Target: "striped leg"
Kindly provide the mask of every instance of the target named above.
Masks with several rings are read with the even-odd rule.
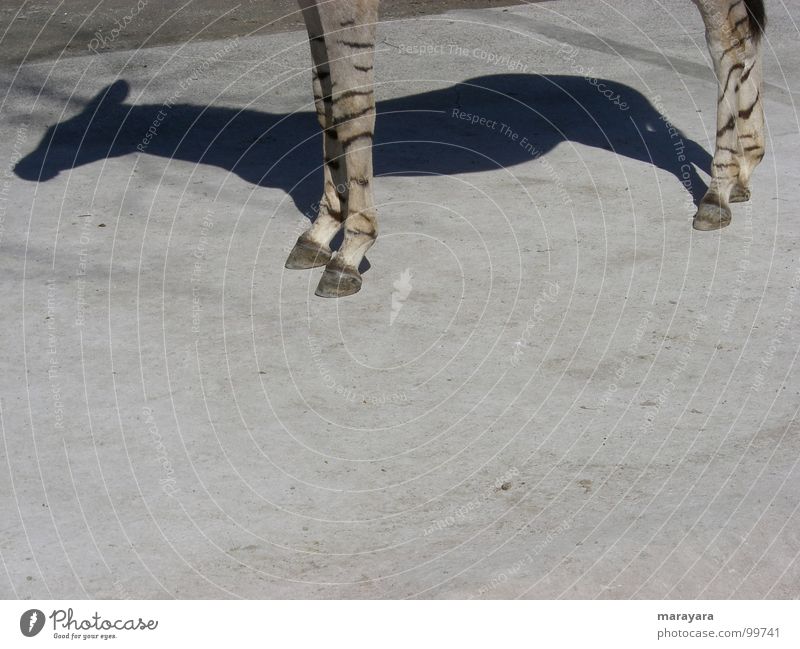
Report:
[[[737,133],[741,154],[739,160],[740,166],[738,180],[733,189],[730,202],[748,201],[750,197],[750,179],[753,171],[763,158],[765,153],[764,120],[764,112],[762,102],[762,87],[761,46],[760,39],[752,38],[745,43],[745,65],[740,78],[740,85],[737,95]]]
[[[342,151],[334,130],[331,101],[332,87],[330,69],[323,30],[316,6],[311,2],[300,2],[308,32],[313,62],[313,88],[316,112],[323,132],[324,190],[319,205],[317,216],[312,226],[299,237],[285,264],[288,269],[307,269],[326,265],[331,258],[330,242],[341,227],[342,221],[342,205],[335,187],[344,187],[346,180],[341,172],[343,164]]]
[[[377,217],[373,199],[372,143],[375,121],[375,105],[373,87],[373,66],[378,4],[377,0],[327,0],[317,6],[324,30],[333,89],[331,99],[332,117],[343,158],[344,183],[336,188],[345,214],[343,243],[335,257],[329,262],[317,288],[316,294],[323,297],[341,297],[355,293],[360,289],[362,281],[358,268],[365,254],[377,238]]]
[[[718,81],[716,148],[712,165],[712,176],[708,191],[701,201],[692,225],[699,230],[712,230],[727,226],[731,220],[730,203],[749,199],[749,179],[753,169],[763,155],[763,111],[760,101],[760,66],[758,42],[763,24],[763,0],[694,0],[702,14],[706,29],[706,37]],[[759,22],[753,19],[754,8],[758,10]]]

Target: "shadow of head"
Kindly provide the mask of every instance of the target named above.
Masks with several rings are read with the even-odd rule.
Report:
[[[575,142],[646,163],[671,173],[699,200],[706,188],[695,168],[708,172],[712,158],[701,146],[670,125],[646,97],[626,84],[567,75],[498,74],[474,78],[447,88],[438,88],[379,102],[374,154],[376,175],[460,174],[514,166],[544,155],[563,142]],[[64,171],[102,160],[136,153],[217,166],[254,184],[284,189],[304,212],[321,190],[321,139],[316,117],[310,110],[282,113],[181,103],[143,104],[125,103],[131,87],[121,79],[103,89],[74,116],[48,128],[37,147],[18,162],[14,170],[19,177],[31,181],[48,181]]]
[[[46,181],[56,177],[62,171],[78,167],[110,156],[117,147],[111,132],[125,123],[125,112],[133,108],[123,106],[131,88],[126,81],[120,80],[103,89],[83,107],[80,113],[58,124],[48,127],[36,149],[24,157],[16,164],[14,171],[20,178],[31,181]],[[109,142],[108,156],[102,156],[102,141]],[[116,155],[125,155],[122,150]]]

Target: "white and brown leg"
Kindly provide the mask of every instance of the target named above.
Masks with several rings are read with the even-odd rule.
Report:
[[[753,171],[763,158],[765,153],[764,112],[762,101],[762,63],[760,39],[756,35],[745,42],[744,68],[740,77],[740,86],[737,93],[737,133],[740,153],[739,162],[740,166],[738,179],[734,186],[730,199],[731,202],[742,202],[750,199],[750,179]]]
[[[751,24],[748,7],[749,0],[694,0],[702,14],[706,28],[706,38],[718,81],[716,148],[712,164],[710,187],[701,201],[694,219],[694,228],[700,230],[713,230],[727,226],[731,220],[730,202],[746,200],[749,196],[748,185],[751,171],[763,155],[763,111],[760,104],[760,67],[758,41],[760,30]],[[752,145],[744,143],[749,138],[754,140]]]
[[[344,162],[334,126],[331,101],[332,83],[324,32],[315,2],[300,2],[308,32],[313,63],[312,82],[316,112],[323,134],[324,188],[315,219],[311,227],[299,237],[285,264],[288,269],[307,269],[326,265],[332,258],[330,242],[342,226],[343,208],[336,188],[344,186],[345,180],[342,170]]]
[[[375,121],[375,110],[373,66],[378,0],[329,0],[318,7],[325,35],[333,90],[331,100],[333,121],[344,164],[339,167],[345,178],[344,183],[337,187],[339,201],[345,215],[343,244],[328,264],[315,293],[323,297],[340,297],[353,294],[360,289],[362,280],[358,269],[365,254],[377,238],[377,218],[373,196],[372,145]]]

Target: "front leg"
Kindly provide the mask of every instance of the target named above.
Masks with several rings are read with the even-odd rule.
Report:
[[[313,75],[312,82],[316,112],[323,136],[324,185],[315,220],[310,228],[299,237],[285,264],[287,269],[307,269],[326,265],[332,258],[330,242],[342,226],[343,208],[336,188],[344,186],[346,180],[343,173],[344,161],[334,125],[332,107],[332,81],[324,31],[317,6],[312,0],[305,0],[300,3],[308,33],[313,63]]]
[[[375,121],[375,103],[373,85],[374,46],[378,16],[378,0],[332,0],[319,6],[320,15],[324,28],[333,89],[331,98],[332,114],[337,141],[342,150],[344,183],[336,188],[345,217],[343,243],[335,257],[329,262],[317,288],[316,295],[324,297],[341,297],[360,291],[362,280],[358,269],[365,254],[377,238],[377,217],[374,204],[372,183],[373,179],[372,146]]]

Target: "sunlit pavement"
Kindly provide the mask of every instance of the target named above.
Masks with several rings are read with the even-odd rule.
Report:
[[[336,301],[313,296],[321,271],[284,271],[284,258],[312,215],[321,190],[320,139],[313,111],[305,34],[294,32],[49,60],[2,69],[0,238],[2,346],[0,512],[0,595],[7,598],[434,597],[762,598],[798,596],[798,330],[800,307],[798,122],[794,104],[800,58],[794,26],[800,13],[773,5],[765,48],[768,155],[754,176],[751,202],[735,206],[732,226],[714,233],[692,230],[693,197],[703,193],[714,136],[716,84],[710,70],[699,16],[687,0],[590,5],[576,0],[505,9],[469,10],[380,24],[377,61],[379,112],[375,159],[380,230],[359,295]]]

